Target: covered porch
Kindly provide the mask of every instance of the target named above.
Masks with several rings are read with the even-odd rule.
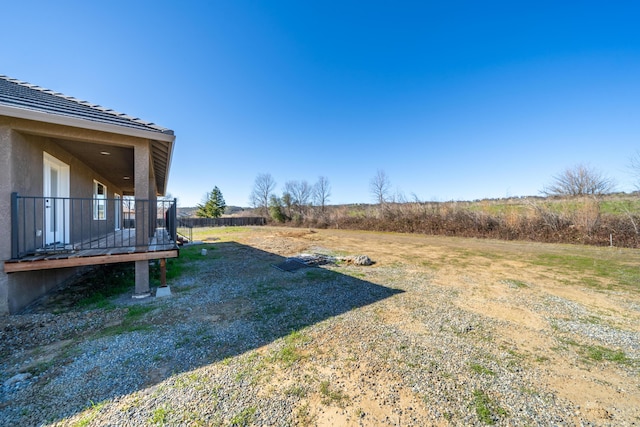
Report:
[[[152,200],[129,197],[113,199],[25,196],[13,192],[11,202],[11,259],[4,262],[4,272],[10,273],[126,262],[136,262],[136,270],[143,270],[136,274],[136,295],[143,295],[149,292],[148,275],[148,260],[178,257],[177,221],[176,216],[176,200]]]

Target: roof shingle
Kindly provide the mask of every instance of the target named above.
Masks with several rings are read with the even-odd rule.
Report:
[[[0,105],[52,114],[136,129],[173,135],[173,131],[128,115],[62,94],[54,91],[4,76],[0,74]]]

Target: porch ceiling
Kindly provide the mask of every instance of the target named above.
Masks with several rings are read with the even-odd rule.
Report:
[[[134,147],[129,147],[95,143],[74,141],[59,139],[53,139],[56,143],[118,187],[122,188],[124,195],[134,195]],[[152,141],[151,146],[151,157],[153,164],[156,181],[156,187],[159,194],[164,194],[170,153],[168,145],[164,142]]]
[[[67,151],[118,187],[122,188],[124,195],[133,195],[134,189],[134,151],[133,147],[126,147],[65,140],[56,139],[55,142]]]

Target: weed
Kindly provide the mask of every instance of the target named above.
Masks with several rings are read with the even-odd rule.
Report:
[[[251,352],[248,356],[240,359],[237,359],[240,365],[239,369],[234,378],[237,383],[246,382],[253,385],[257,384],[266,374],[267,368],[265,360],[256,352]]]
[[[301,386],[293,385],[285,390],[285,395],[299,398],[303,398],[307,396],[307,390],[306,388]]]
[[[124,322],[123,324],[105,328],[98,332],[94,337],[98,338],[110,336],[120,335],[133,332],[144,332],[152,330],[151,325],[132,324],[129,322]]]
[[[588,358],[595,361],[601,361],[605,360],[613,362],[622,364],[626,364],[630,362],[630,361],[624,352],[620,350],[613,350],[600,346],[586,346],[584,349]]]
[[[534,360],[539,363],[544,363],[550,360],[548,357],[544,356],[536,356]]]
[[[507,414],[506,410],[496,405],[482,390],[477,389],[473,391],[474,400],[473,405],[480,421],[486,424],[495,424],[496,418],[498,416],[506,416]]]
[[[305,426],[313,425],[316,421],[316,417],[311,415],[310,404],[307,402],[302,405],[296,408],[296,425]]]
[[[127,311],[126,318],[127,319],[132,321],[140,319],[143,315],[149,312],[154,310],[155,307],[150,305],[135,305],[129,307]]]
[[[324,405],[334,404],[342,408],[345,406],[345,402],[349,400],[349,396],[339,390],[335,390],[331,389],[329,381],[322,381],[320,384],[320,392],[322,396],[322,401]]]
[[[309,337],[298,331],[293,331],[284,338],[284,345],[272,355],[271,360],[280,362],[286,367],[290,367],[304,357],[298,348],[299,345],[304,344],[310,341]]]
[[[230,426],[239,427],[244,426],[248,426],[252,421],[254,416],[257,409],[255,406],[251,406],[244,409],[239,413],[232,417],[230,421]]]
[[[597,362],[606,361],[613,362],[618,364],[627,365],[633,363],[632,359],[629,359],[622,350],[614,350],[603,346],[595,345],[584,345],[570,339],[562,339],[560,340],[563,344],[567,344],[576,348],[578,353],[587,361],[593,361]]]
[[[102,402],[95,405],[91,400],[90,410],[89,408],[89,413],[80,420],[74,424],[74,427],[84,427],[90,425],[91,423],[96,417],[100,411],[106,404],[106,402]]]
[[[172,412],[164,407],[160,407],[162,408],[156,408],[153,412],[150,421],[153,424],[159,425],[163,425],[166,423],[168,415]]]
[[[495,376],[496,374],[495,372],[488,368],[480,364],[476,363],[472,363],[471,362],[470,367],[472,371],[478,374],[489,375]]]
[[[179,390],[190,388],[196,390],[201,390],[204,388],[203,381],[207,381],[205,377],[201,377],[198,373],[190,373],[189,374],[185,374],[174,377],[174,387]]]

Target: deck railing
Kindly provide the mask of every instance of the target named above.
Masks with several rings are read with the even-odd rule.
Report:
[[[176,232],[179,245],[180,242],[185,243],[189,243],[193,242],[193,226],[187,223],[178,217],[176,220]]]
[[[148,251],[175,245],[177,234],[176,200],[149,200],[126,197],[120,198],[72,198],[29,196],[22,196],[17,193],[12,193],[11,206],[11,219],[12,259],[18,259],[39,254],[68,253],[91,250],[101,250],[106,253],[110,248],[131,251]]]

